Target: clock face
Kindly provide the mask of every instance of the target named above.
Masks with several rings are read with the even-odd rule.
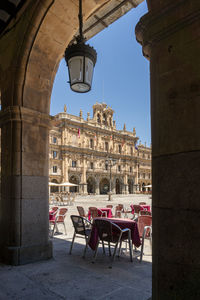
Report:
[[[77,84],[73,84],[71,87],[73,91],[82,93],[87,92],[90,90],[90,86],[84,83],[75,83]]]

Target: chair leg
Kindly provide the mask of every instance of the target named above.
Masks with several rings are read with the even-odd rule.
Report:
[[[102,241],[103,253],[106,254],[105,249],[104,243],[102,239]]]
[[[64,231],[65,231],[65,235],[67,235],[66,227],[64,222],[63,221]]]
[[[142,239],[141,251],[140,258],[140,263],[142,261],[143,253],[144,244],[144,240],[146,233],[146,229],[144,229]]]
[[[131,262],[133,262],[133,253],[132,242],[131,237],[131,233],[129,230],[128,240],[129,244],[130,258]]]
[[[76,232],[74,232],[74,233],[71,245],[69,253],[70,255],[72,252],[72,250],[74,242],[76,236]]]
[[[118,251],[118,258],[120,256],[121,252],[122,241],[121,239]]]
[[[99,238],[96,246],[94,255],[92,263],[93,262],[94,263],[96,259],[97,255],[98,248],[100,240],[99,241]]]
[[[57,226],[55,221],[52,231],[52,233],[51,237],[53,238],[56,226]]]
[[[57,232],[59,232],[57,223],[55,223],[56,231]]]
[[[110,242],[108,242],[109,250],[109,256],[113,255],[111,253],[111,251]]]

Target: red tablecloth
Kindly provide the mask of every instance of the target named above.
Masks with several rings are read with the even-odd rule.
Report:
[[[98,210],[98,215],[101,216],[102,214],[102,212],[106,212],[107,213],[107,217],[110,218],[112,218],[112,212],[111,208],[101,208],[99,209]],[[88,220],[92,219],[91,218],[91,214],[89,210],[88,212]],[[106,215],[104,214],[103,214],[104,216]]]
[[[115,218],[100,218],[102,219],[109,220],[114,223],[118,225],[121,229],[123,229],[127,228],[131,230],[131,235],[132,243],[137,247],[139,247],[141,244],[137,223],[134,221],[129,219]],[[95,250],[97,242],[98,242],[98,235],[97,228],[93,225],[89,243],[89,247],[90,246],[92,250]]]
[[[140,205],[141,210],[146,210],[150,212],[151,212],[151,206],[149,205]],[[134,214],[134,207],[135,206],[131,205],[130,206],[132,210],[132,214]]]

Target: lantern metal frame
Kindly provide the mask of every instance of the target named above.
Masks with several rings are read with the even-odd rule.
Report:
[[[97,58],[97,54],[94,48],[87,44],[86,46],[85,42],[85,38],[83,36],[82,29],[83,25],[82,16],[82,0],[79,0],[79,16],[78,14],[79,20],[79,34],[76,38],[76,43],[70,45],[66,48],[65,53],[65,59],[68,67],[69,77],[70,88],[74,91],[79,93],[83,93],[87,92],[91,90],[91,86],[93,74],[93,69],[96,63]],[[72,80],[69,66],[70,60],[71,59],[76,57],[81,57],[83,61],[83,67],[82,65],[83,72],[82,81],[78,80],[74,82],[72,82]],[[90,60],[93,64],[91,82],[86,81],[86,58]],[[75,84],[76,86],[81,85],[85,87],[85,90],[81,90],[74,89]]]

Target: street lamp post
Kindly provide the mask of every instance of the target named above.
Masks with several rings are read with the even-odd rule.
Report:
[[[109,185],[109,189],[108,196],[109,194],[108,201],[111,201],[112,189],[112,184],[111,186],[112,180],[112,167],[116,164],[116,160],[112,158],[108,158],[107,157],[106,162],[109,167],[110,171],[110,178]]]

